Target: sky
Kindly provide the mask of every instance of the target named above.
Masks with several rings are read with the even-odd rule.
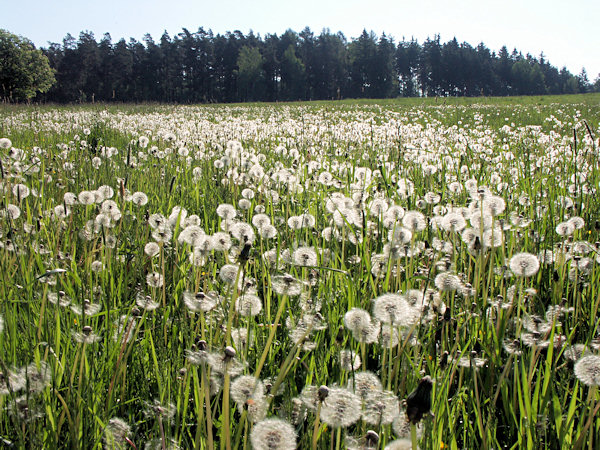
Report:
[[[538,56],[542,53],[551,64],[559,68],[565,66],[574,74],[579,74],[584,66],[591,82],[600,75],[600,35],[598,28],[600,13],[600,0],[445,0],[307,0],[297,1],[275,0],[170,0],[106,0],[90,2],[83,0],[0,0],[0,28],[28,38],[38,47],[47,47],[49,42],[61,42],[68,32],[77,38],[81,31],[91,30],[99,41],[107,31],[115,43],[121,38],[141,40],[147,32],[157,41],[165,30],[173,37],[185,27],[191,32],[203,27],[217,33],[238,30],[246,34],[251,30],[256,34],[280,34],[289,29],[299,32],[307,26],[316,34],[326,27],[335,32],[341,31],[349,40],[358,37],[364,29],[393,37],[397,41],[414,38],[421,43],[436,34],[445,42],[455,37],[460,42],[467,42],[474,47],[481,42],[496,53],[505,44],[510,51],[515,48],[523,53]]]

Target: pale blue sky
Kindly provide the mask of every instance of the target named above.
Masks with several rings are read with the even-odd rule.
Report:
[[[474,46],[483,41],[491,50],[498,51],[502,45],[538,56],[542,50],[548,60],[559,68],[565,66],[576,75],[585,67],[592,82],[600,72],[600,35],[598,28],[600,17],[600,0],[503,0],[417,0],[362,0],[309,0],[297,1],[275,0],[247,0],[242,2],[230,0],[118,0],[105,0],[90,2],[82,0],[0,0],[0,27],[30,39],[38,46],[47,46],[47,42],[61,42],[68,31],[76,38],[82,30],[91,30],[99,40],[106,31],[110,33],[114,42],[123,37],[141,40],[145,33],[150,33],[157,41],[166,29],[172,36],[180,32],[183,26],[194,32],[201,26],[216,33],[239,30],[246,34],[250,29],[263,36],[268,33],[280,34],[289,28],[299,32],[307,25],[317,34],[325,27],[334,32],[341,31],[350,39],[358,36],[364,28],[379,35],[383,32],[398,39],[414,37],[421,42],[437,33],[443,42],[456,37],[459,42],[467,41]]]

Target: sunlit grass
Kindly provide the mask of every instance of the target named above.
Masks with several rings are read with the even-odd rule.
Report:
[[[599,353],[598,309],[600,305],[598,95],[493,99],[426,99],[225,106],[103,105],[69,107],[1,107],[0,137],[13,141],[1,150],[3,199],[1,217],[0,280],[0,437],[19,448],[251,448],[271,426],[285,435],[283,448],[382,448],[398,439],[411,446],[411,431],[403,402],[425,375],[433,380],[431,410],[415,429],[420,448],[596,448],[600,438],[598,379],[575,376],[574,364],[584,355]],[[449,226],[452,212],[465,221],[456,232]],[[342,403],[355,406],[335,417],[331,409]]]

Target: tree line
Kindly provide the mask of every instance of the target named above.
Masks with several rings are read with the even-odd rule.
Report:
[[[216,34],[201,27],[194,33],[185,29],[172,38],[166,31],[157,43],[148,33],[141,41],[122,39],[113,44],[110,34],[105,34],[98,42],[90,31],[81,32],[78,39],[68,34],[61,44],[53,43],[42,49],[55,73],[56,82],[47,92],[38,94],[35,100],[61,103],[102,101],[195,103],[210,102],[283,101],[352,98],[386,98],[402,96],[492,96],[582,93],[600,89],[600,78],[591,84],[584,69],[577,77],[564,68],[560,70],[550,64],[543,55],[536,57],[503,47],[496,53],[481,43],[475,47],[455,39],[442,43],[438,34],[422,43],[414,39],[395,42],[393,38],[385,34],[378,36],[365,30],[359,37],[348,41],[342,33],[333,33],[326,28],[318,36],[307,27],[299,33],[289,30],[280,35],[268,34],[262,37],[251,32],[245,35],[239,31]]]

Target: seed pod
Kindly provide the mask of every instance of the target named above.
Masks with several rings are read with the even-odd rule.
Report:
[[[406,398],[406,412],[408,420],[413,424],[418,424],[425,414],[429,413],[431,406],[431,393],[433,382],[429,376],[426,376],[421,379],[417,388]]]

